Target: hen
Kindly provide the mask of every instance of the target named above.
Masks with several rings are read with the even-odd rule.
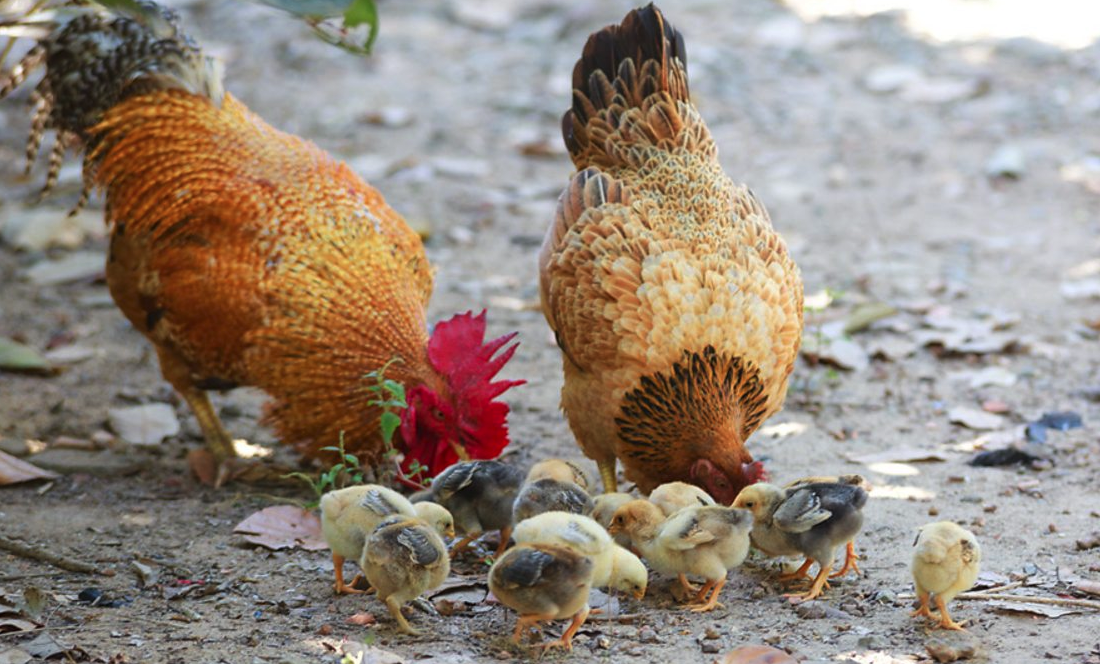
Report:
[[[106,276],[113,299],[132,324],[155,344],[163,376],[188,403],[199,421],[208,449],[223,470],[236,451],[204,391],[247,385],[262,388],[274,399],[267,418],[282,439],[312,457],[340,441],[365,462],[378,462],[385,450],[379,433],[378,370],[405,387],[409,407],[402,412],[397,444],[405,453],[406,469],[415,462],[437,473],[461,458],[494,458],[507,443],[507,405],[494,399],[521,381],[492,380],[515,351],[511,334],[485,343],[486,316],[463,313],[428,328],[425,311],[433,286],[432,270],[419,237],[381,197],[346,166],[311,143],[273,129],[223,89],[219,68],[179,29],[175,13],[144,3],[113,3],[113,13],[91,4],[73,10],[74,17],[44,36],[0,84],[0,99],[7,95],[42,65],[46,73],[31,95],[36,107],[27,151],[31,162],[47,129],[58,132],[46,188],[53,186],[67,147],[83,150],[85,195],[94,188],[106,192],[106,219],[111,229]]]
[[[561,196],[555,218],[546,234],[539,259],[542,309],[563,353],[564,381],[561,405],[582,450],[597,462],[606,491],[616,491],[616,459],[622,460],[626,476],[647,493],[661,483],[680,480],[703,486],[720,504],[729,504],[742,487],[762,478],[762,469],[745,448],[745,440],[782,405],[801,338],[803,298],[800,274],[764,208],[747,187],[735,183],[721,170],[714,141],[689,96],[683,38],[653,5],[630,12],[619,26],[612,25],[590,36],[573,74],[573,104],[563,117],[563,135],[577,172]]]

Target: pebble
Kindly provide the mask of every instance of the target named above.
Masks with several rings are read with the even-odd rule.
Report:
[[[802,619],[822,619],[824,618],[842,620],[851,620],[852,616],[847,613],[829,605],[823,602],[811,600],[812,601],[803,602],[795,606],[795,611]]]
[[[707,627],[703,635],[703,639],[712,640],[719,639],[721,635],[717,629],[713,627]]]
[[[998,147],[985,163],[985,172],[987,176],[1017,179],[1023,175],[1026,167],[1026,160],[1022,149],[1015,145],[1008,144]]]
[[[882,636],[877,634],[873,634],[859,638],[856,645],[860,648],[868,650],[884,650],[888,648],[890,644],[888,640]]]
[[[713,641],[703,641],[700,645],[702,653],[712,654],[719,653],[721,649],[720,643]]]
[[[929,639],[925,644],[926,651],[938,662],[950,662],[977,657],[981,654],[981,646],[977,638],[966,632],[954,632],[947,634],[939,634]]]
[[[655,630],[647,626],[641,628],[638,633],[638,642],[646,644],[658,643],[659,639]]]
[[[36,263],[26,270],[25,274],[34,284],[42,286],[89,280],[100,277],[104,274],[106,261],[103,252],[85,251],[76,251],[58,260],[44,260]]]
[[[180,433],[180,424],[174,409],[166,403],[152,403],[137,406],[109,409],[108,416],[111,428],[122,438],[131,444],[140,445],[157,445],[165,438]]]

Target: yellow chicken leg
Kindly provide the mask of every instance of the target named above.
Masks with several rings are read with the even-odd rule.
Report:
[[[828,587],[828,578],[831,568],[831,564],[822,564],[820,569],[813,582],[809,590],[804,593],[792,593],[784,594],[784,597],[800,598],[802,602],[814,599],[822,594],[823,589]]]
[[[930,612],[930,592],[918,592],[918,597],[920,604],[919,608],[910,613],[911,617],[923,616],[934,620],[938,618]]]
[[[352,580],[351,584],[345,584],[343,576],[343,565],[345,561],[344,557],[334,553],[332,555],[334,568],[335,580],[334,589],[337,594],[360,594],[365,592],[353,587],[359,576]]]
[[[614,493],[618,491],[616,473],[616,459],[613,457],[608,460],[602,460],[597,463],[600,475],[604,488],[604,493]]]
[[[227,460],[237,457],[231,438],[222,425],[212,405],[206,392],[195,387],[192,378],[190,370],[176,355],[158,345],[157,352],[163,376],[188,403],[198,422],[203,433],[206,445],[219,467]]]
[[[512,526],[510,525],[503,528],[499,531],[500,540],[494,557],[499,558],[504,552],[508,546],[512,531]]]
[[[707,612],[723,606],[718,600],[721,591],[728,580],[724,577],[719,580],[714,582],[708,581],[707,584],[711,589],[709,598],[705,603],[695,606],[690,609],[693,612]]]
[[[420,631],[413,628],[404,616],[401,610],[401,604],[392,596],[384,600],[391,614],[398,623],[401,631],[407,634],[414,635],[419,635]]]
[[[688,581],[687,576],[683,573],[678,574],[678,579],[682,587],[688,595],[698,592],[699,588]]]
[[[524,632],[533,628],[538,628],[541,622],[554,619],[553,615],[534,614],[532,615],[522,615],[518,617],[513,634],[513,642],[519,645],[521,643]]]
[[[460,540],[452,545],[449,555],[452,559],[458,554],[465,550],[469,545],[472,542],[480,536],[480,532],[475,534],[467,534]]]
[[[561,647],[568,651],[572,651],[572,639],[576,633],[586,620],[590,612],[590,608],[586,605],[582,610],[575,614],[570,625],[560,639],[543,644],[544,649],[548,649],[557,647]]]
[[[857,575],[862,574],[856,563],[861,557],[855,553],[854,546],[854,541],[849,541],[847,544],[844,564],[840,570],[831,574],[830,578],[835,578],[843,576],[850,570],[854,570]]]
[[[939,625],[940,628],[962,631],[966,631],[963,625],[966,621],[962,623],[958,623],[952,620],[949,614],[948,609],[944,600],[941,596],[937,595],[934,600],[936,605],[940,612]]]
[[[793,573],[780,574],[777,578],[778,581],[785,583],[809,578],[808,570],[813,565],[813,560],[809,558],[806,558],[802,565]]]

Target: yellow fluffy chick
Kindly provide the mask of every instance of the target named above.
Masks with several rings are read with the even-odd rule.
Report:
[[[360,560],[360,565],[379,598],[385,604],[403,632],[410,634],[420,633],[410,626],[401,611],[403,605],[426,591],[442,586],[450,571],[449,557],[443,541],[433,528],[418,518],[407,518],[402,515],[387,517],[368,538]]]
[[[594,497],[594,506],[591,517],[606,529],[610,527],[614,513],[624,504],[637,498],[633,495],[621,492],[615,492],[601,494]],[[631,542],[629,536],[624,533],[618,533],[613,536],[614,541],[619,545],[626,548],[631,548]]]
[[[805,578],[814,561],[819,564],[819,570],[806,593],[791,594],[807,601],[819,596],[827,584],[837,547],[851,542],[860,530],[863,520],[862,509],[867,500],[867,494],[859,485],[843,482],[826,482],[794,483],[788,489],[766,483],[757,483],[744,488],[734,501],[732,506],[749,510],[753,513],[752,544],[768,556],[789,556],[802,554],[806,560],[795,573],[779,577],[785,581]],[[845,566],[838,575],[848,570],[847,559]]]
[[[413,504],[415,515],[435,530],[437,534],[446,539],[455,538],[454,520],[451,512],[441,505],[430,501],[425,501]]]
[[[494,563],[489,573],[489,588],[499,601],[519,613],[513,637],[514,642],[519,643],[525,631],[545,621],[572,618],[572,622],[560,639],[545,644],[544,648],[559,647],[572,651],[572,638],[590,613],[588,598],[592,582],[593,560],[566,547],[542,544],[521,544],[509,550]]]
[[[552,479],[561,482],[572,482],[587,491],[591,488],[589,476],[576,462],[553,458],[538,462],[532,466],[528,472],[525,482],[531,483],[541,479]]]
[[[662,484],[655,488],[648,497],[649,501],[658,506],[666,516],[670,516],[682,508],[698,506],[712,506],[717,503],[706,491],[694,485],[683,482],[678,481]]]
[[[920,608],[913,612],[912,616],[924,616],[938,621],[938,627],[962,631],[962,624],[952,620],[946,606],[957,594],[972,588],[979,574],[981,551],[977,540],[971,532],[950,521],[942,521],[925,525],[920,530],[915,543],[915,550],[912,561],[912,571],[915,587],[920,603]],[[940,613],[938,619],[929,609],[930,595],[934,595],[934,601]]]
[[[629,593],[637,599],[643,599],[646,590],[648,575],[645,567],[637,556],[614,543],[607,531],[594,520],[586,516],[560,511],[548,511],[520,522],[514,527],[513,538],[517,544],[543,544],[566,547],[582,555],[590,557],[593,562],[593,574],[592,587],[611,588]]]
[[[343,576],[344,559],[359,560],[367,537],[385,518],[397,514],[413,517],[418,515],[411,502],[399,493],[380,485],[368,484],[331,491],[323,495],[320,502],[322,533],[331,550],[334,567],[335,581],[334,587],[337,594],[364,592],[353,588],[358,576],[349,584],[345,584]]]
[[[676,575],[685,589],[693,590],[685,577],[690,574],[704,578],[706,583],[698,590],[691,607],[691,611],[709,611],[719,606],[718,597],[726,582],[728,571],[738,566],[744,561],[749,549],[749,535],[753,522],[751,514],[745,510],[719,506],[685,507],[667,519],[657,506],[646,500],[634,500],[619,508],[612,520],[611,533],[628,532],[635,546],[653,569],[664,574]]]

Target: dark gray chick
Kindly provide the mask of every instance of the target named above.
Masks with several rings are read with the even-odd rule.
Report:
[[[500,530],[500,544],[497,551],[498,557],[505,548],[510,536],[512,524],[512,507],[524,479],[524,472],[514,467],[494,460],[479,460],[455,464],[447,469],[433,480],[430,489],[413,495],[413,503],[430,500],[446,507],[453,514],[455,529],[463,537],[451,549],[452,558],[485,532]]]

